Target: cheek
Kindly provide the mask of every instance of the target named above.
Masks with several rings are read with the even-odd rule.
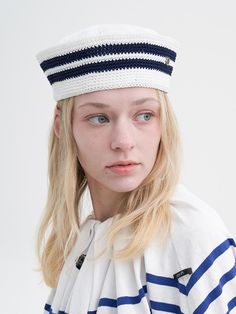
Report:
[[[149,148],[148,146],[147,151],[149,150],[150,152],[150,158],[155,158],[158,151],[159,146],[160,142],[160,137],[156,138],[153,138],[149,143]]]
[[[155,126],[155,125],[145,134],[145,138],[142,139],[143,143],[147,148],[147,149],[155,151],[158,147],[161,137],[161,131],[159,126]]]
[[[75,139],[77,147],[77,152],[78,156],[86,161],[86,159],[90,159],[91,157],[93,160],[95,155],[99,156],[98,152],[103,150],[102,145],[102,140],[97,138],[95,137],[97,136],[86,136],[86,134],[80,133],[80,135],[76,134],[75,137]]]
[[[147,138],[143,142],[143,152],[145,152],[145,156],[147,162],[151,164],[155,161],[157,156],[158,150],[160,143],[161,137],[161,133],[159,129],[159,127],[157,131],[156,127]],[[146,152],[149,152],[148,155]]]

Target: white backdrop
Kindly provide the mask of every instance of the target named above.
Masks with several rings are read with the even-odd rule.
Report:
[[[180,41],[181,47],[173,74],[169,95],[179,121],[184,149],[184,164],[182,181],[189,189],[216,209],[234,237],[236,233],[235,217],[235,204],[236,152],[235,145],[236,123],[235,81],[236,65],[235,59],[236,51],[235,35],[236,23],[235,15],[236,9],[235,1],[198,0],[194,2],[186,0],[118,1],[105,0],[95,1],[65,1],[57,0],[43,1],[23,0],[19,1],[13,0],[1,3],[0,19],[1,61],[1,155],[1,209],[0,226],[1,266],[0,270],[1,282],[1,313],[19,313],[30,314],[42,313],[49,290],[41,281],[40,275],[33,270],[37,266],[34,254],[35,231],[46,200],[47,186],[47,143],[55,103],[52,96],[51,88],[35,58],[36,53],[56,42],[62,37],[82,28],[99,23],[129,23],[154,28],[162,34],[173,37]]]

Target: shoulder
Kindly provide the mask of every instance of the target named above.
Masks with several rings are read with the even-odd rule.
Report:
[[[235,242],[221,217],[214,208],[201,199],[182,184],[179,184],[176,189],[171,201],[172,222],[171,239],[174,248],[178,256],[179,262],[184,267],[190,264],[195,267],[199,266],[204,259],[210,256],[212,257],[221,252],[235,246]]]
[[[222,219],[214,209],[189,190],[183,185],[179,183],[172,197],[171,202],[172,224],[170,236],[166,245],[163,249],[158,246],[156,240],[146,253],[145,256],[146,269],[148,274],[147,278],[152,284],[148,285],[150,294],[153,299],[157,298],[161,291],[155,292],[160,282],[168,287],[171,286],[171,294],[176,296],[175,300],[179,300],[178,306],[184,307],[184,312],[199,313],[217,313],[226,313],[232,306],[236,304],[235,294],[236,290],[236,267],[235,263],[236,257],[235,241],[225,225]],[[174,279],[176,274],[178,274],[178,279]]]
[[[178,184],[170,202],[171,203],[172,223],[173,223],[172,227],[173,235],[177,238],[185,237],[189,235],[199,240],[208,234],[209,236],[212,232],[215,237],[223,238],[229,236],[229,232],[224,222],[218,212],[195,194],[189,190],[186,186],[182,184]]]
[[[196,267],[215,249],[226,246],[234,246],[235,244],[230,233],[222,219],[215,209],[189,190],[184,184],[178,184],[170,201],[170,207],[172,219],[171,230],[169,238],[164,247],[159,244],[158,239],[150,246],[150,251],[155,255],[161,248],[163,256],[171,257],[171,264],[178,269],[192,267]]]

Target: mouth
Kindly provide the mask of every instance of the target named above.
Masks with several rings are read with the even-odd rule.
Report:
[[[108,169],[114,173],[122,176],[128,175],[136,171],[136,168],[137,170],[140,164],[136,163],[132,163],[132,164],[121,165],[117,164],[118,165],[109,166]]]
[[[118,166],[122,167],[134,165],[138,165],[139,163],[132,161],[120,161],[116,162],[113,164],[109,166],[107,166],[108,168],[113,167],[120,167]]]

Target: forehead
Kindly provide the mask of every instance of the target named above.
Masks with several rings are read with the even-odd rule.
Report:
[[[76,96],[75,97],[75,104],[80,105],[81,105],[87,102],[97,102],[112,103],[121,102],[123,101],[128,103],[131,102],[141,99],[146,98],[153,98],[158,100],[157,92],[154,88],[136,87],[129,87],[127,88],[121,88],[102,90],[92,92]]]

